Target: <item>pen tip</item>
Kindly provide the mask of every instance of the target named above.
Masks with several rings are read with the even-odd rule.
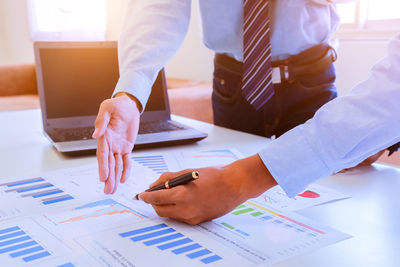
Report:
[[[132,199],[136,200],[139,200],[139,194],[136,194],[134,198]]]

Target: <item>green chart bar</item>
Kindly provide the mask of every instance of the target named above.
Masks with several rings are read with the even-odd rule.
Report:
[[[244,208],[246,206],[244,205],[240,205],[236,207],[235,210],[237,209]]]
[[[235,215],[239,215],[249,212],[254,211],[255,210],[251,208],[246,208],[248,209],[244,209],[236,211],[231,214]]]
[[[222,225],[228,228],[233,230],[234,228],[234,227],[224,222],[220,224],[222,224]]]
[[[261,212],[253,212],[255,213],[253,213],[249,214],[256,217],[257,216],[263,215],[263,213]]]

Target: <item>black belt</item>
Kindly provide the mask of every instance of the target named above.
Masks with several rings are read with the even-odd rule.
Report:
[[[330,67],[333,62],[337,60],[337,55],[334,49],[327,44],[320,44],[303,51],[299,54],[290,56],[287,59],[270,62],[273,68],[273,83],[278,84],[276,83],[293,82],[297,76],[298,77],[311,75],[325,70]],[[215,56],[214,63],[219,66],[226,68],[230,71],[235,73],[241,75],[243,71],[243,63],[234,59],[226,55],[217,53]]]

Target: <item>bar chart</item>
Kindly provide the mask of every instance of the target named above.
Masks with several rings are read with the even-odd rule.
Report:
[[[284,212],[273,210],[263,205],[263,200],[252,199],[236,207],[234,210],[222,217],[215,219],[211,222],[201,224],[201,227],[208,232],[217,232],[223,241],[228,240],[227,244],[233,249],[242,254],[251,254],[254,259],[258,260],[257,263],[263,263],[272,264],[297,255],[349,238],[349,236],[345,234],[325,226],[320,225],[301,216],[290,212]],[[220,229],[225,229],[222,236]]]
[[[30,262],[34,262],[40,259],[47,257],[51,255],[40,243],[34,240],[22,229],[18,226],[13,226],[4,229],[0,229],[0,256],[4,256],[7,255],[13,259],[15,259],[15,264],[21,261],[26,263]]]
[[[16,195],[21,198],[31,198],[40,200],[42,205],[49,205],[74,199],[71,195],[67,194],[62,190],[58,188],[54,185],[41,177],[32,178],[14,181],[6,183],[0,184],[0,189],[3,194],[12,194]]]
[[[153,246],[157,247],[160,251],[169,251],[175,255],[183,255],[192,260],[198,260],[204,264],[208,264],[223,260],[223,258],[196,242],[164,223],[134,229],[130,231],[118,234],[123,238],[129,238],[133,242],[139,242],[148,247]]]
[[[143,166],[148,168],[154,172],[158,174],[161,174],[169,171],[167,164],[163,155],[153,155],[149,156],[136,156],[132,157],[133,160]]]

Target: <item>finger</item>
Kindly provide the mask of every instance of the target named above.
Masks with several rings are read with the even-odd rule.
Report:
[[[101,136],[97,141],[97,151],[96,151],[98,162],[99,173],[99,177],[101,182],[105,182],[107,179],[109,175],[108,160],[109,152],[109,148],[105,137]]]
[[[111,193],[113,194],[115,193],[117,189],[121,178],[123,165],[122,158],[121,154],[117,153],[114,154],[115,162],[115,182],[114,187]]]
[[[110,151],[108,159],[109,169],[109,176],[105,184],[104,192],[107,194],[109,194],[113,191],[115,184],[115,159],[113,153]]]
[[[176,205],[172,204],[173,205],[152,205],[153,209],[154,209],[158,216],[163,217],[167,217],[175,219],[180,219],[177,217],[180,217],[179,212]]]
[[[123,170],[121,179],[121,183],[125,183],[128,178],[130,175],[131,170],[131,166],[132,166],[130,158],[130,154],[124,154],[123,157]]]
[[[103,135],[104,135],[104,133],[110,120],[110,113],[104,102],[103,102],[100,107],[99,112],[96,118],[95,123],[95,130],[92,136],[93,138],[97,138]]]
[[[146,203],[153,205],[167,205],[176,204],[175,197],[175,188],[171,189],[161,190],[150,192],[146,192],[140,193],[139,198],[140,199]]]

